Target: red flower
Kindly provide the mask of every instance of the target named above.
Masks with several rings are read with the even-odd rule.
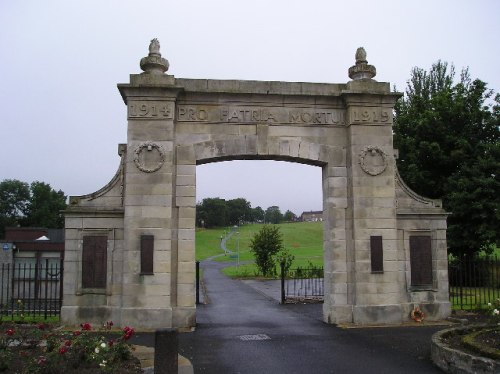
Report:
[[[83,323],[85,324],[81,324],[82,331],[83,330],[91,330],[92,328],[90,324],[91,323]]]
[[[111,347],[113,346],[114,342],[114,340],[110,340],[108,343],[108,346]]]
[[[46,325],[44,323],[40,323],[39,325],[38,323],[38,329],[43,330],[45,330]]]
[[[74,331],[73,334],[74,336],[78,336],[81,335],[81,331]]]
[[[130,339],[134,334],[135,333],[134,329],[127,326],[123,329],[124,334],[123,339],[126,340]]]
[[[68,347],[71,346],[72,343],[71,340],[66,340],[64,344],[64,345]]]
[[[59,351],[59,352],[61,355],[67,352],[67,347],[64,346],[60,348]]]
[[[12,336],[15,332],[15,330],[13,329],[8,329],[7,331],[6,329],[6,333],[8,336]]]

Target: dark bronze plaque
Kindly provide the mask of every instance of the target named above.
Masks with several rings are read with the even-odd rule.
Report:
[[[107,236],[83,236],[82,267],[82,288],[106,288],[107,268]]]
[[[370,239],[371,261],[371,271],[379,273],[383,271],[383,253],[382,236],[371,236]]]
[[[430,236],[410,236],[410,253],[411,275],[411,286],[427,286],[432,285],[432,261],[431,240]]]
[[[154,235],[141,235],[141,274],[153,274],[153,263],[154,241]]]

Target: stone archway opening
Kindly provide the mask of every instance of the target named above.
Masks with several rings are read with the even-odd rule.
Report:
[[[208,257],[230,253],[224,260],[234,259],[236,250],[236,237],[232,234],[226,241],[226,237],[238,226],[238,259],[240,254],[246,259],[250,256],[249,241],[264,223],[278,223],[268,216],[279,210],[281,229],[284,247],[295,257],[294,267],[306,267],[311,260],[315,266],[323,266],[324,253],[323,244],[323,211],[322,168],[295,162],[264,160],[233,160],[197,165],[196,172],[196,191],[197,211],[202,210],[201,216],[197,214],[197,239],[195,243],[197,260],[205,258],[201,253]],[[218,205],[210,209],[213,204],[224,204],[231,211],[231,202],[236,203],[235,199],[242,199],[250,205],[242,211],[241,206],[234,207],[238,213],[243,215],[239,218],[235,216],[236,212],[229,212],[224,224]],[[209,233],[205,232],[205,228],[220,232],[221,244],[224,237],[224,249],[216,242],[212,241],[208,249],[205,240],[198,243],[198,237],[210,237]],[[245,264],[238,270],[238,274],[255,274],[256,268]],[[304,226],[304,222],[308,223],[317,222],[313,228]],[[297,234],[297,229],[304,231],[302,236]],[[313,238],[308,236],[313,230],[315,234]]]
[[[64,323],[75,324],[87,321],[99,322],[110,320],[143,328],[195,326],[196,317],[194,282],[196,194],[196,165],[216,161],[240,159],[285,160],[320,166],[322,170],[325,268],[325,301],[323,307],[323,320],[328,323],[393,324],[408,320],[411,310],[418,305],[430,320],[449,316],[446,237],[446,215],[440,203],[417,195],[404,184],[397,171],[392,140],[393,106],[401,94],[391,92],[389,83],[375,82],[376,67],[368,64],[364,48],[357,49],[355,65],[348,70],[350,81],[338,84],[182,79],[166,74],[168,63],[159,53],[159,43],[155,38],[151,43],[148,56],[140,60],[144,73],[130,75],[130,83],[117,85],[127,107],[127,143],[119,146],[120,166],[109,184],[94,193],[70,198],[70,206],[66,212],[65,279],[61,316]],[[85,257],[99,252],[101,270],[97,275]]]

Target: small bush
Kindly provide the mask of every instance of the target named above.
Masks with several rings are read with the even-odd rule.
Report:
[[[251,240],[250,247],[255,256],[255,260],[256,264],[263,276],[276,276],[276,267],[275,256],[283,247],[283,240],[282,235],[278,226],[264,225],[253,237]]]

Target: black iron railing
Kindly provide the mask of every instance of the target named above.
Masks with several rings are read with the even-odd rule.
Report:
[[[451,258],[448,263],[450,300],[454,309],[483,309],[488,308],[488,303],[495,304],[500,297],[500,261],[497,257],[491,256],[479,258],[468,256],[461,256]]]
[[[283,262],[281,265],[281,304],[300,302],[322,302],[324,299],[324,272],[323,267],[314,267],[290,269],[286,270]]]
[[[62,303],[63,263],[62,261],[56,263],[51,262],[47,259],[37,264],[28,263],[10,264],[2,264],[0,267],[0,318],[24,318],[30,316],[43,316],[44,318],[59,315]]]

